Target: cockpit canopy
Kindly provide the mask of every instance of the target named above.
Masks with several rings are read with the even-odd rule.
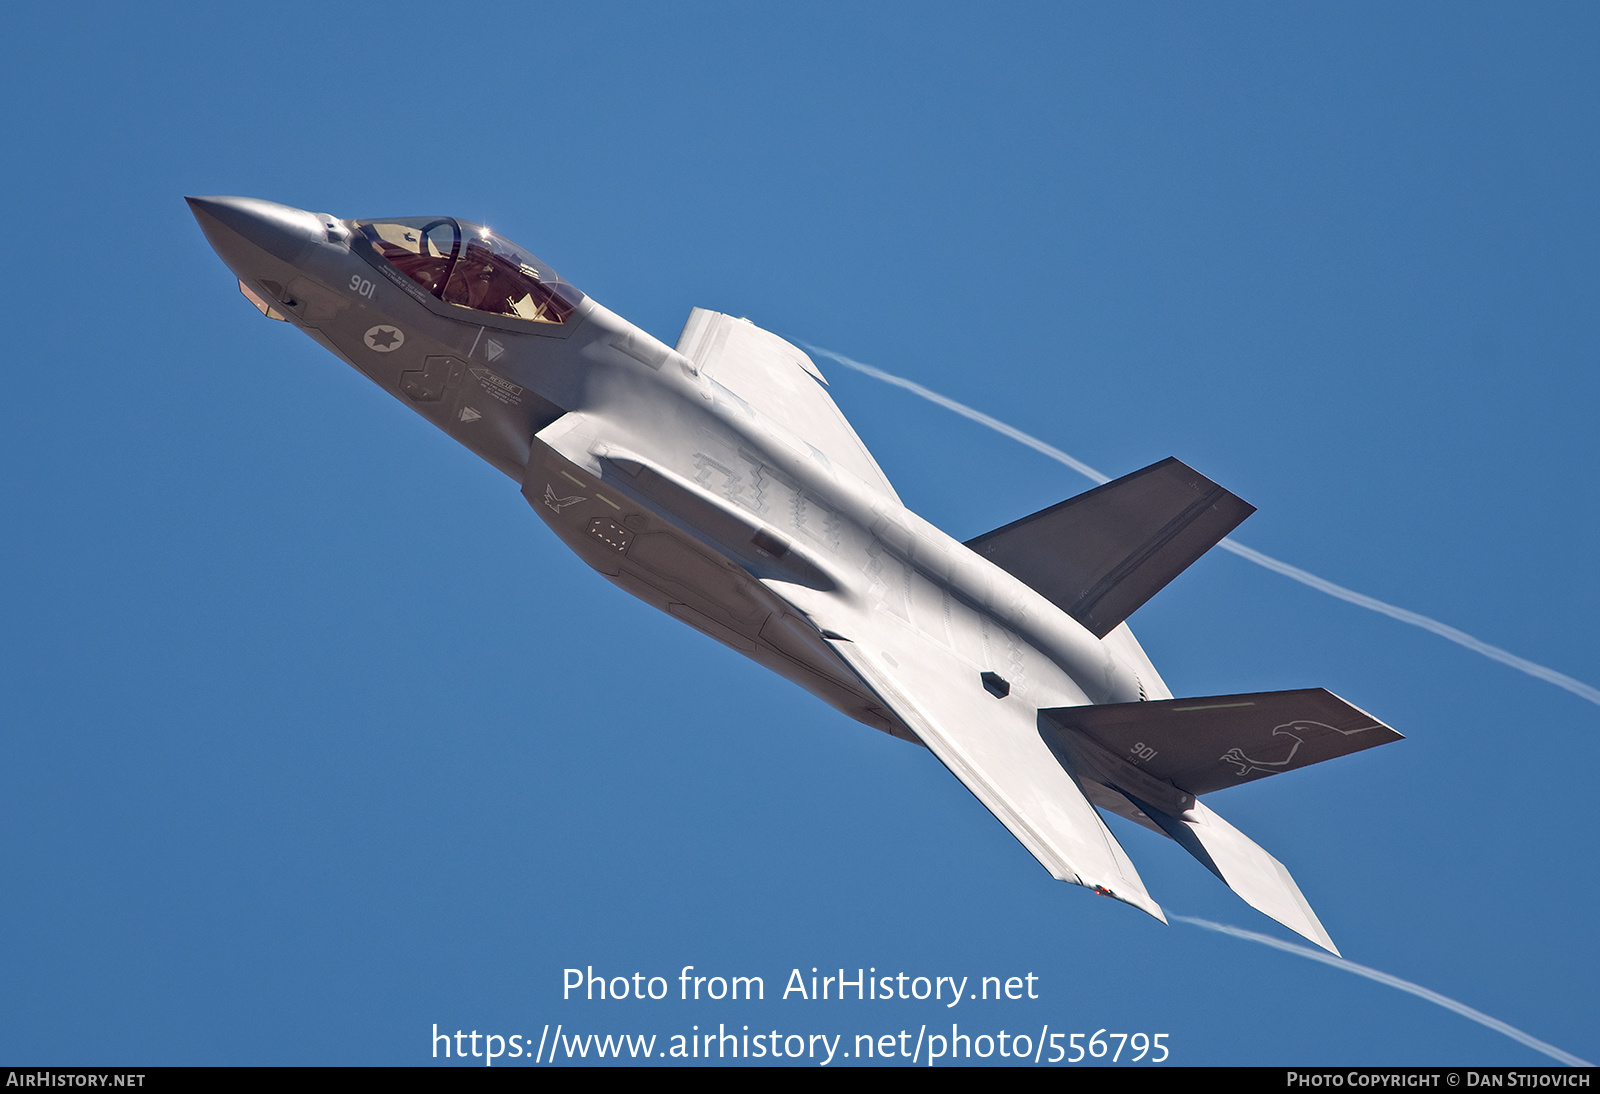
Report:
[[[542,323],[567,324],[584,295],[532,255],[484,227],[451,218],[398,218],[387,220],[357,221],[357,227],[379,255],[443,302],[460,307]]]

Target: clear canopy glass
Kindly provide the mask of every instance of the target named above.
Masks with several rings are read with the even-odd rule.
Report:
[[[530,253],[483,227],[449,218],[399,218],[390,220],[357,222],[359,230],[383,258],[444,302],[467,309],[543,323],[566,324],[584,296]]]

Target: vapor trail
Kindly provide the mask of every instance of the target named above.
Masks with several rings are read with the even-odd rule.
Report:
[[[892,385],[912,392],[920,397],[994,430],[1069,467],[1099,484],[1109,483],[1110,477],[1055,447],[989,415],[931,390],[915,382],[843,356],[832,351],[802,342],[807,349],[824,355],[850,368]]]
[[[1474,651],[1600,704],[1600,690],[1587,684],[1483,642],[1447,624],[1350,590],[1227,538],[1218,545],[1247,560],[1327,594],[1431,632]],[[1169,918],[1213,931],[1265,945],[1350,972],[1422,998],[1498,1032],[1570,1067],[1594,1065],[1474,1008],[1399,977],[1321,951],[1237,927],[1168,912]],[[1110,481],[1110,477],[1059,449],[1000,420],[909,380],[809,343],[801,343],[809,349],[854,370],[910,392],[1006,436],[1074,470],[1098,484]]]
[[[1540,1040],[1517,1028],[1453,999],[1409,981],[1319,950],[1284,941],[1267,935],[1208,920],[1169,913],[1169,918],[1212,931],[1255,942],[1344,970],[1414,995],[1451,1011],[1498,1032],[1566,1065],[1592,1067],[1592,1063]]]
[[[1339,599],[1420,628],[1600,705],[1600,689],[1482,641],[1445,623],[1349,589],[1243,545],[1230,537],[1222,540],[1218,546],[1242,558]],[[1110,481],[1110,477],[1055,447],[989,415],[933,391],[920,384],[809,343],[801,343],[809,349],[854,370],[910,392],[1002,434],[1069,467],[1100,485]]]
[[[1569,691],[1593,703],[1600,704],[1600,689],[1487,643],[1437,620],[1387,603],[1343,587],[1245,546],[1227,537],[1217,545],[1259,565],[1335,597],[1426,630],[1450,641]]]

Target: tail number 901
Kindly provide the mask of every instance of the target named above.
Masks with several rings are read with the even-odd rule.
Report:
[[[374,285],[372,281],[363,278],[358,275],[352,275],[349,284],[350,289],[362,297],[370,299],[374,292]]]

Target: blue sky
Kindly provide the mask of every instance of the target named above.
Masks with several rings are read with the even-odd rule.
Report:
[[[1543,1064],[1533,1051],[1413,997],[1267,948],[1147,917],[1053,881],[929,755],[871,731],[613,588],[566,553],[505,480],[295,331],[253,312],[186,213],[183,194],[246,194],[347,217],[450,213],[493,225],[608,306],[671,343],[692,305],[714,308],[912,378],[1014,424],[1116,476],[1174,454],[1260,507],[1237,535],[1250,546],[1593,683],[1600,682],[1596,202],[1600,14],[1582,5],[876,5],[475,6],[468,17],[423,6],[284,4],[268,10],[68,4],[12,12],[0,72],[11,250],[9,428],[0,433],[0,734],[7,788],[0,798],[0,1058],[27,1063],[412,1063],[430,1061],[430,1030],[676,1033],[721,1025],[852,1036],[959,1022],[964,1031],[1166,1032],[1175,1064]],[[1600,1057],[1591,808],[1600,708],[1465,651],[1214,551],[1130,620],[1178,695],[1325,686],[1405,732],[1407,742],[1219,794],[1210,804],[1288,864],[1345,956],[1452,996],[1580,1056]],[[1066,468],[902,392],[822,361],[836,397],[910,506],[964,539],[1088,488]],[[944,1008],[776,1000],[792,968],[1037,977],[1041,999]],[[562,1001],[563,968],[764,976],[769,999],[756,1005]],[[1171,843],[1117,826],[1154,897],[1170,910],[1283,936]]]

